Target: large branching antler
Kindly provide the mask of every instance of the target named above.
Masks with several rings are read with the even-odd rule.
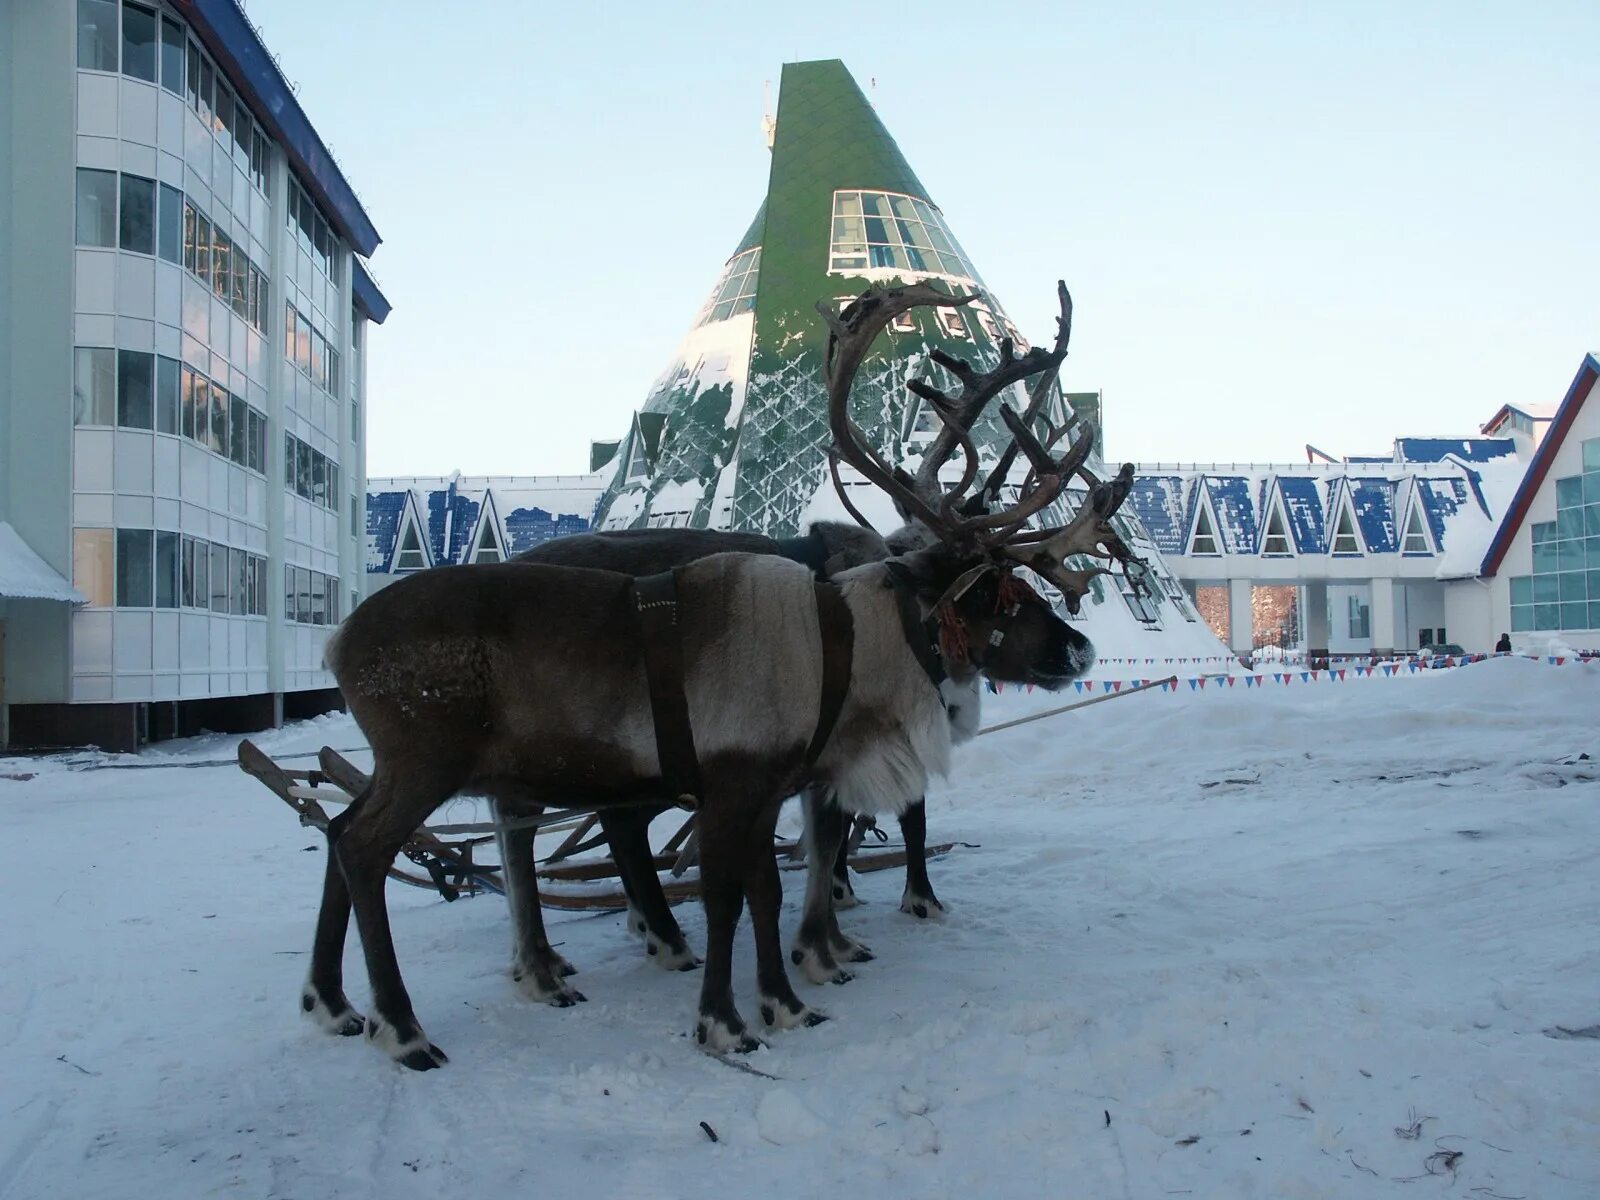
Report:
[[[1057,319],[1057,333],[1053,349],[1050,353],[1052,365],[1035,383],[1031,391],[1028,405],[1021,415],[1022,424],[1030,429],[1047,402],[1051,389],[1057,382],[1061,365],[1067,355],[1072,330],[1073,306],[1071,295],[1064,281],[1058,281],[1058,298],[1060,313]],[[994,504],[1004,486],[1018,450],[1015,440],[1002,454],[998,462],[976,494],[977,497],[987,497],[987,503]]]
[[[1135,589],[1144,587],[1144,562],[1134,555],[1110,522],[1132,488],[1133,467],[1126,463],[1115,478],[1103,482],[1087,466],[1096,431],[1092,422],[1079,422],[1079,435],[1057,459],[1051,453],[1065,426],[1041,442],[1030,427],[1046,401],[1070,341],[1072,303],[1064,284],[1058,286],[1062,311],[1054,350],[1036,349],[1018,359],[1009,338],[1001,343],[1000,363],[986,373],[939,351],[933,357],[963,385],[957,398],[917,380],[907,386],[932,405],[945,424],[915,478],[885,462],[849,416],[848,401],[854,377],[877,335],[899,314],[919,306],[962,306],[976,297],[943,293],[921,283],[895,288],[875,285],[840,313],[818,304],[831,332],[824,361],[834,444],[829,454],[830,473],[846,507],[863,525],[867,524],[850,499],[839,475],[838,462],[848,462],[944,542],[962,550],[981,552],[1027,566],[1059,588],[1074,613],[1095,576],[1109,573],[1108,567],[1069,568],[1066,561],[1076,554],[1120,563]],[[969,431],[983,409],[1004,387],[1039,374],[1024,414],[1002,405],[1001,414],[1013,437],[1002,461],[973,500],[994,503],[1018,452],[1031,467],[1014,504],[990,511],[980,502],[957,508],[976,476],[978,456]],[[1074,475],[1090,485],[1084,502],[1065,526],[1024,532],[1022,525],[1054,502]],[[938,470],[958,445],[966,459],[959,486],[947,493],[938,488]]]
[[[940,499],[930,497],[880,457],[848,414],[848,400],[854,376],[876,336],[898,314],[920,306],[957,306],[972,302],[974,296],[946,294],[921,283],[895,288],[873,286],[839,314],[819,302],[818,308],[831,329],[824,365],[835,454],[899,502],[907,513],[919,520],[943,540],[961,546],[993,548],[1011,532],[1054,500],[1070,475],[1041,473],[1036,486],[1009,509],[958,515],[954,510],[977,473],[977,453],[966,428],[1002,388],[1060,363],[1052,353],[1030,353],[1018,359],[1007,347],[1000,365],[988,372],[979,372],[946,354],[937,359],[963,383],[962,396],[955,400],[930,385],[920,384],[914,389],[932,404],[946,422],[946,430],[967,456],[962,486]]]

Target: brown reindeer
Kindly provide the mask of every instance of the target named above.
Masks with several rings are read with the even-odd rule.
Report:
[[[804,536],[782,539],[744,532],[678,529],[640,529],[583,533],[553,540],[514,556],[514,561],[596,568],[642,577],[722,552],[773,553],[807,565],[823,580],[850,568],[935,544],[938,537],[901,505],[902,528],[882,538],[871,528],[816,521]],[[814,982],[846,983],[852,976],[838,963],[870,961],[872,952],[840,930],[835,909],[855,904],[847,869],[847,817],[826,788],[809,791],[803,805],[810,872],[803,916],[790,958]],[[1047,401],[1070,342],[1073,303],[1064,283],[1057,283],[1060,312],[1054,349],[1017,360],[1010,339],[1001,342],[998,368],[981,374],[939,350],[932,356],[964,385],[960,398],[953,401],[918,382],[912,386],[934,405],[943,404],[950,420],[924,452],[914,477],[897,472],[897,477],[931,505],[944,501],[941,471],[959,445],[956,429],[968,432],[996,395],[1030,374],[1038,375],[1021,423],[1031,426]],[[642,938],[652,962],[668,970],[688,970],[698,965],[661,889],[648,842],[648,826],[663,809],[631,807],[604,811],[599,818],[628,901],[627,928]],[[907,864],[900,910],[923,919],[944,910],[929,880],[926,852],[926,803],[921,797],[899,814]],[[962,684],[944,680],[941,691],[956,744],[969,739],[980,724],[981,696],[975,677]],[[511,895],[526,894],[534,837],[532,829],[504,834],[501,857]],[[967,516],[990,511],[1008,477],[1018,446],[1014,439],[983,485],[962,508]],[[513,978],[526,979],[540,932],[518,928],[513,900]],[[561,1006],[583,995],[563,983],[545,997]]]
[[[1067,568],[1067,555],[1118,550],[1105,520],[1119,498],[1104,484],[1064,529],[1022,534],[1023,523],[1053,500],[1089,453],[1081,440],[1056,463],[1027,430],[1013,430],[1035,469],[1016,505],[990,515],[959,516],[960,488],[936,507],[906,487],[861,436],[846,410],[851,382],[870,343],[894,316],[915,306],[967,303],[923,285],[871,289],[841,314],[824,313],[832,330],[825,364],[836,453],[897,498],[940,537],[937,545],[842,573],[834,585],[820,585],[803,565],[769,555],[719,554],[677,569],[672,649],[681,660],[681,696],[693,733],[707,945],[696,1038],[707,1050],[749,1049],[757,1045],[732,1001],[731,951],[739,914],[748,899],[755,934],[761,1014],[768,1027],[787,1028],[823,1019],[797,998],[786,976],[778,928],[781,891],[771,838],[781,800],[805,785],[826,784],[851,810],[903,809],[947,766],[951,736],[934,677],[942,673],[1059,688],[1090,666],[1093,647],[1011,573],[1019,561],[1048,577],[1074,604],[1092,572]],[[330,856],[303,1010],[330,1029],[353,1034],[363,1026],[343,993],[340,958],[353,905],[373,990],[367,1037],[404,1065],[423,1071],[447,1061],[418,1023],[395,958],[384,897],[385,872],[401,845],[438,805],[459,792],[487,795],[511,814],[556,801],[608,805],[669,798],[638,617],[641,592],[624,574],[508,562],[443,568],[402,579],[356,608],[327,648],[328,663],[374,753],[373,783],[329,828]],[[843,642],[850,667],[831,736],[819,741],[828,675]],[[976,448],[962,431],[967,487],[977,476]]]

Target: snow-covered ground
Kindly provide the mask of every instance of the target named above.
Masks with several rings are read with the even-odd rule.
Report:
[[[506,978],[507,916],[493,897],[445,904],[413,889],[390,889],[399,956],[427,1032],[453,1056],[447,1069],[416,1076],[354,1039],[328,1038],[301,1022],[296,1007],[324,859],[320,840],[256,782],[230,767],[82,769],[111,759],[0,761],[0,804],[8,834],[0,947],[0,1195],[7,1197],[727,1196],[1040,1197],[1592,1197],[1600,1195],[1600,1040],[1562,1034],[1600,1024],[1600,668],[1513,660],[1336,685],[1144,694],[979,739],[929,806],[932,837],[969,842],[932,868],[949,917],[930,925],[898,913],[899,872],[863,876],[846,924],[878,953],[846,987],[796,987],[835,1018],[819,1028],[775,1035],[742,1073],[697,1051],[687,1037],[699,978],[652,968],[616,915],[549,917],[591,1003],[562,1011],[523,1001]],[[261,738],[274,755],[360,741],[345,719],[326,718]],[[136,762],[196,763],[229,756],[234,739],[210,738],[158,749]],[[754,1016],[752,952],[742,930],[735,977],[746,1016]],[[1007,692],[989,702],[991,723],[1057,699]],[[366,981],[353,935],[347,967],[358,1006]],[[704,945],[701,915],[681,908],[692,942]]]

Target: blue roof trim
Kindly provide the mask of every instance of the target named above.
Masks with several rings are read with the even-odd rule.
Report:
[[[381,239],[354,191],[302,109],[280,70],[235,0],[174,0],[177,10],[185,16],[237,90],[246,98],[255,114],[284,149],[302,183],[330,216],[344,238],[363,256],[371,256]]]
[[[368,542],[366,569],[368,573],[386,573],[390,571],[408,494],[403,491],[369,492],[366,497],[366,531]]]
[[[1415,438],[1401,438],[1396,440],[1396,460],[1403,462],[1440,462],[1449,454],[1466,461],[1483,462],[1515,454],[1515,443],[1508,438],[1446,439]]]
[[[1395,507],[1396,483],[1390,480],[1352,479],[1348,483],[1350,498],[1362,539],[1368,551],[1374,553],[1392,553],[1398,549],[1399,543]]]
[[[1319,492],[1318,480],[1300,476],[1279,476],[1277,482],[1284,504],[1291,533],[1300,554],[1324,553],[1327,549],[1326,522]]]
[[[1257,552],[1257,533],[1256,518],[1249,493],[1249,480],[1242,476],[1204,476],[1204,484],[1217,524],[1217,532],[1226,553],[1237,554],[1253,554]]]
[[[1468,502],[1469,490],[1462,480],[1455,478],[1425,478],[1417,480],[1417,495],[1422,505],[1435,547],[1443,547],[1445,519],[1456,512]]]
[[[352,258],[353,269],[352,276],[352,292],[355,305],[370,319],[381,325],[392,310],[392,306],[360,261]]]
[[[1127,498],[1127,503],[1137,515],[1150,538],[1164,554],[1186,554],[1188,526],[1184,521],[1185,513],[1183,480],[1178,475],[1137,476]]]

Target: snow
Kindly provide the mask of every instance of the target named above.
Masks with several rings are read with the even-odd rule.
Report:
[[[22,538],[8,522],[0,522],[0,599],[38,599],[60,601],[76,604],[85,604],[87,599],[45,562]]]
[[[255,781],[226,765],[235,737],[169,743],[135,759],[96,755],[0,760],[0,794],[10,834],[5,923],[0,927],[1,1193],[10,1200],[141,1196],[415,1197],[547,1194],[688,1196],[1149,1197],[1592,1197],[1600,1193],[1598,1042],[1560,1034],[1600,1024],[1600,956],[1592,921],[1600,897],[1600,667],[1507,660],[1337,684],[1148,693],[977,739],[930,803],[930,840],[967,842],[931,868],[947,917],[927,924],[898,912],[899,872],[862,875],[844,926],[877,952],[847,987],[796,987],[834,1019],[816,1029],[777,1034],[738,1071],[697,1051],[688,1037],[699,979],[652,968],[616,915],[546,917],[590,1002],[565,1011],[521,1000],[506,975],[508,928],[504,905],[489,896],[448,905],[412,888],[389,891],[398,952],[421,1018],[452,1064],[427,1076],[402,1072],[360,1041],[317,1033],[296,1012],[323,866],[321,840]],[[258,738],[273,755],[361,742],[347,718],[327,717]],[[1075,698],[1008,691],[987,701],[988,724]],[[746,925],[740,936],[734,982],[747,1017],[755,1015],[753,955]],[[802,881],[786,874],[785,937],[793,933]],[[367,993],[354,936],[346,966],[357,1005]],[[705,946],[698,907],[678,909],[692,944]]]
[[[1486,515],[1477,503],[1463,504],[1443,517],[1442,551],[1437,561],[1435,577],[1441,579],[1474,577],[1478,575],[1489,546],[1526,473],[1527,465],[1513,457],[1474,465],[1480,491],[1493,517]]]

